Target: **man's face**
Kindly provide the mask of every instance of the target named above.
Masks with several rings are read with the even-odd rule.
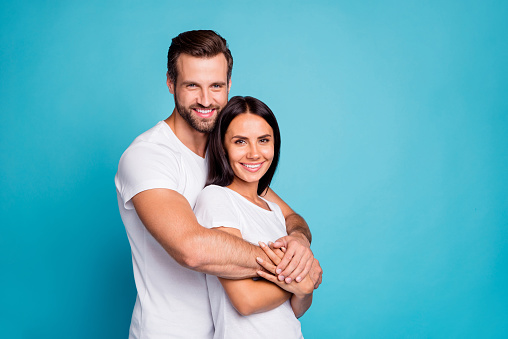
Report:
[[[201,58],[195,57],[185,54],[181,54],[177,60],[177,79],[175,85],[168,77],[167,84],[170,91],[174,95],[176,108],[181,117],[193,128],[202,133],[209,133],[213,128],[219,113],[226,104],[228,100],[228,94],[230,86],[227,81],[227,62],[225,57],[222,53],[210,58]]]

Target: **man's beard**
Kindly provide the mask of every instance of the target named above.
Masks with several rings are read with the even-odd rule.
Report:
[[[174,97],[175,102],[175,106],[178,112],[183,119],[193,128],[197,131],[203,133],[210,133],[213,129],[218,116],[220,112],[220,107],[216,106],[211,106],[207,107],[199,106],[194,105],[188,108],[188,109],[179,104],[176,94]],[[215,109],[216,113],[212,117],[208,118],[200,118],[192,114],[192,108]]]

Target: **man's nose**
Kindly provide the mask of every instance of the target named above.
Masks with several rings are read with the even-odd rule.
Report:
[[[211,102],[211,97],[207,89],[202,89],[199,96],[198,97],[198,103],[204,107],[206,107],[210,106]]]

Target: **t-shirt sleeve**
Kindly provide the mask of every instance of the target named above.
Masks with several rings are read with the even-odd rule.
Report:
[[[115,184],[126,209],[132,209],[133,207],[131,200],[133,196],[145,190],[159,188],[166,188],[178,191],[178,187],[180,172],[178,157],[168,149],[160,145],[153,144],[148,142],[140,142],[129,147],[122,156],[119,163],[118,171],[115,178]]]
[[[207,228],[226,227],[235,228],[242,232],[242,230],[236,208],[233,202],[228,195],[224,188],[216,186],[207,186],[199,195],[194,208],[194,212],[199,223],[203,226]]]

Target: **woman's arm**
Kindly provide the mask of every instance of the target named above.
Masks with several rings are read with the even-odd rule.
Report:
[[[245,316],[257,313],[265,312],[273,309],[281,305],[292,296],[292,294],[265,280],[258,280],[256,281],[251,279],[233,280],[218,278],[224,288],[232,304],[239,313]]]
[[[250,279],[234,280],[219,278],[220,281],[232,304],[239,313],[245,316],[251,314],[269,311],[281,305],[293,295],[289,292],[284,290],[272,283],[265,280],[254,280]],[[220,227],[215,229],[234,235],[241,238],[242,236],[240,231],[234,228]]]
[[[276,285],[293,294],[291,298],[291,305],[294,313],[297,318],[301,317],[311,306],[314,287],[314,283],[308,275],[300,283],[293,281],[290,283],[286,283],[283,281],[279,281],[276,274],[276,266],[272,264],[278,264],[284,256],[279,253],[275,253],[270,247],[260,242],[260,245],[272,262],[266,261],[260,258],[257,258],[258,263],[265,268],[268,272],[258,271],[259,275],[268,281]]]
[[[299,282],[310,272],[312,276],[317,276],[319,281],[316,285],[316,289],[319,284],[321,279],[322,271],[320,267],[313,267],[314,257],[310,249],[310,245],[312,238],[308,225],[302,217],[296,213],[271,189],[267,188],[265,192],[264,198],[275,203],[280,207],[286,222],[286,230],[288,235],[280,238],[275,241],[274,247],[278,249],[284,246],[287,250],[283,259],[277,263],[278,275],[279,280],[284,280],[288,283],[295,280]]]

